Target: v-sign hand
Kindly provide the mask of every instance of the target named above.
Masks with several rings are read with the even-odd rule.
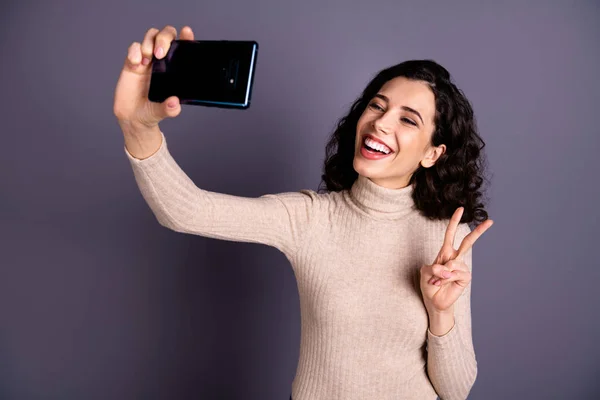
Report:
[[[457,250],[454,249],[454,241],[459,224],[464,211],[464,207],[459,207],[452,216],[446,231],[443,244],[436,258],[431,265],[423,265],[420,270],[420,285],[425,305],[429,313],[434,312],[442,313],[449,311],[471,281],[471,273],[463,260],[465,254],[482,234],[493,225],[493,221],[489,219],[483,222],[465,237]]]

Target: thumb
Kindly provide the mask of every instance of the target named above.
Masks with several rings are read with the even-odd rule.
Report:
[[[179,100],[177,96],[171,96],[164,100],[162,103],[150,102],[151,106],[151,112],[154,118],[159,122],[166,118],[173,118],[179,115],[181,111],[181,106]]]
[[[181,111],[181,106],[179,100],[177,96],[172,96],[168,98],[162,103],[165,117],[168,117],[173,118],[179,115]]]

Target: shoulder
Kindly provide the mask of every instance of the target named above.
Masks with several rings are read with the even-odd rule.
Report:
[[[331,200],[332,194],[330,193],[319,193],[314,190],[310,189],[301,189],[297,191],[284,192],[269,194],[264,195],[263,197],[268,197],[275,198],[279,199],[283,201],[309,201],[312,203],[325,203]]]
[[[297,191],[263,195],[263,197],[278,199],[280,201],[288,208],[301,208],[308,212],[315,212],[319,210],[328,210],[333,206],[339,202],[340,194],[336,192],[318,193],[317,191],[310,189],[301,189]]]

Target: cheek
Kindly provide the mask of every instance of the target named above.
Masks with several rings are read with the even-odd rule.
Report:
[[[419,151],[421,144],[417,137],[411,132],[404,132],[397,135],[396,138],[397,144],[402,153],[407,154],[415,154]]]
[[[355,143],[358,147],[359,142],[359,138],[361,133],[364,129],[365,125],[365,120],[361,117],[357,123],[355,135]]]
[[[357,137],[364,128],[364,121],[363,123],[362,119],[359,119],[358,123],[357,121],[356,132]]]
[[[357,122],[357,130],[359,131],[363,129],[370,123],[373,118],[372,114],[371,116],[366,110],[361,116]]]
[[[403,134],[398,134],[395,139],[398,151],[392,161],[394,165],[399,167],[403,169],[408,168],[416,162],[420,161],[417,145],[414,139],[409,136],[411,135]]]

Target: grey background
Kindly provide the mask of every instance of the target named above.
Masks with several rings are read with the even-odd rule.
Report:
[[[0,208],[0,399],[287,399],[297,363],[300,330],[298,293],[293,273],[283,254],[265,246],[225,242],[171,232],[159,225],[140,195],[124,152],[122,135],[112,113],[113,91],[130,42],[141,41],[148,27],[192,25],[198,39],[254,39],[261,43],[252,108],[244,111],[185,106],[180,117],[162,122],[172,154],[197,185],[205,189],[246,196],[318,187],[327,136],[371,77],[380,69],[407,59],[432,58],[448,68],[473,104],[493,173],[489,211],[495,224],[474,247],[473,332],[480,372],[471,399],[591,399],[600,397],[600,324],[598,317],[598,172],[600,81],[598,77],[600,8],[597,1],[553,2],[276,1],[103,1],[4,2],[0,13],[1,89]]]

